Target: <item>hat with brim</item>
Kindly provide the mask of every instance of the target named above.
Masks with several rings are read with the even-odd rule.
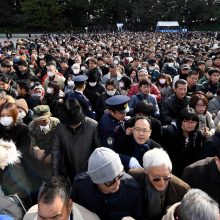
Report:
[[[83,121],[85,118],[85,116],[82,110],[81,106],[78,101],[77,99],[71,98],[72,99],[67,99],[63,105],[62,105],[60,113],[60,120],[63,124],[68,125],[76,125]]]
[[[33,110],[33,120],[37,120],[38,121],[48,119],[51,115],[50,109],[48,105],[40,105],[36,106]]]

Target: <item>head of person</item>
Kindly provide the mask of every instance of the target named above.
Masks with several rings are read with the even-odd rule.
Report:
[[[7,61],[3,61],[1,64],[1,72],[5,74],[9,73],[11,71],[11,67],[12,67],[11,63]]]
[[[45,92],[44,88],[43,87],[40,83],[35,83],[35,85],[33,89],[32,90],[32,96],[36,96],[41,98],[42,99],[43,99]]]
[[[137,144],[142,145],[146,143],[150,137],[152,131],[151,128],[151,123],[149,119],[147,117],[143,116],[137,116],[134,121],[134,124],[132,128],[133,137]]]
[[[205,63],[206,63],[207,68],[210,67],[212,67],[213,62],[211,58],[207,58],[209,59],[206,59]]]
[[[29,94],[31,91],[31,85],[28,81],[20,80],[18,81],[17,82],[17,91],[20,96],[22,96],[26,94]]]
[[[88,78],[86,75],[79,75],[77,76],[73,76],[73,80],[75,85],[75,89],[80,90],[84,90],[86,87],[86,85]]]
[[[98,63],[96,58],[91,58],[90,60],[89,58],[88,65],[89,69],[93,70],[94,69],[96,68]]]
[[[39,61],[39,65],[42,69],[43,68],[46,66],[46,61],[44,59],[40,59]]]
[[[28,107],[27,103],[25,99],[21,98],[22,99],[17,99],[15,102],[16,105],[18,110],[18,118],[22,119],[25,118],[28,113],[29,110]]]
[[[47,71],[48,78],[49,77],[54,77],[56,73],[56,66],[54,62],[50,62],[46,65]]]
[[[136,105],[134,109],[134,112],[136,116],[147,116],[145,117],[152,116],[154,113],[154,109],[153,104],[148,102],[149,101],[144,100],[140,100],[142,101],[139,101]]]
[[[178,219],[185,220],[207,219],[212,220],[218,220],[220,219],[219,210],[219,205],[207,194],[201,190],[199,189],[189,189],[189,190],[184,196],[182,200],[180,205],[177,207],[176,211],[178,218]]]
[[[109,71],[111,76],[113,77],[117,76],[117,65],[113,64],[112,63],[109,67]]]
[[[11,81],[8,75],[4,74],[5,73],[0,73],[0,88],[6,91],[10,88],[10,85]]]
[[[220,67],[220,57],[216,56],[215,56],[213,60],[213,65],[217,67]]]
[[[183,131],[184,132],[189,134],[190,133],[194,132],[198,127],[199,118],[197,114],[193,108],[189,107],[188,107],[181,110],[177,119],[177,127]]]
[[[16,104],[13,103],[9,103],[7,102],[3,104],[0,107],[0,124],[5,127],[10,127],[14,126],[17,120],[18,116],[18,110]]]
[[[216,68],[212,69],[211,69],[208,71],[209,79],[211,82],[212,83],[214,84],[219,82],[220,76],[220,69]]]
[[[119,121],[123,121],[126,115],[129,111],[128,103],[130,99],[128,96],[122,95],[116,95],[109,98],[105,101],[106,106],[109,110],[109,112],[112,116],[113,117]]]
[[[154,149],[148,151],[144,154],[143,159],[143,165],[147,177],[152,186],[158,191],[163,191],[166,189],[171,178],[172,164],[170,159],[167,153],[162,149],[158,148],[154,148]]]
[[[92,73],[88,75],[88,83],[90,87],[95,87],[97,85],[98,79],[98,74],[96,73]]]
[[[132,79],[135,79],[137,76],[137,72],[134,68],[130,68],[128,71],[127,75]]]
[[[203,71],[205,71],[206,67],[206,65],[205,61],[199,61],[198,60],[197,65],[198,70]]]
[[[80,73],[80,64],[76,63],[75,63],[71,66],[71,70],[72,69],[74,74],[76,75]]]
[[[18,67],[21,73],[25,73],[27,71],[28,67],[28,63],[24,60],[20,60],[18,63]]]
[[[60,89],[59,85],[57,81],[50,81],[48,84],[46,91],[46,94],[51,95],[58,96],[59,94]]]
[[[108,96],[112,96],[115,95],[117,89],[115,88],[117,88],[117,84],[116,84],[115,80],[111,79],[108,79],[105,86],[106,92]]]
[[[127,95],[129,88],[130,90],[131,83],[131,79],[127,76],[126,75],[122,77],[119,83],[118,89],[121,94],[123,95]]]
[[[49,127],[50,118],[52,114],[51,115],[50,109],[48,105],[39,105],[33,108],[33,119],[36,124],[40,127],[40,129],[46,133],[47,132],[50,130]]]
[[[170,84],[168,78],[166,74],[160,74],[156,82],[157,85],[164,86],[168,86]]]
[[[187,82],[189,87],[195,86],[197,84],[199,77],[199,73],[195,71],[190,71],[187,76]]]
[[[93,183],[97,185],[100,191],[105,194],[114,193],[118,191],[120,186],[120,180],[122,177],[124,173],[124,168],[121,162],[119,155],[109,148],[101,147],[95,150],[91,155],[88,162],[88,174],[93,182]]]
[[[205,95],[199,94],[193,94],[191,97],[189,105],[189,107],[191,107],[195,110],[197,114],[205,114],[207,110],[208,106],[208,100]]]
[[[69,68],[67,60],[63,59],[60,63],[60,66],[61,70],[65,71],[66,69],[67,71],[68,66]]]
[[[150,92],[151,83],[149,81],[144,79],[145,80],[141,80],[139,84],[140,91],[145,95],[148,95]]]
[[[187,64],[182,64],[184,65],[180,66],[180,74],[184,75],[188,75],[190,68]]]
[[[186,97],[187,89],[187,81],[183,79],[180,79],[175,82],[174,91],[178,99],[184,99],[185,95]]]
[[[41,185],[38,196],[38,220],[49,219],[51,219],[68,220],[71,212],[72,210],[73,203],[71,199],[70,198],[71,190],[71,186],[70,182],[66,178],[59,176],[55,177],[53,177],[49,180]]]
[[[68,126],[73,129],[75,129],[79,127],[84,120],[85,119],[85,115],[83,113],[81,106],[78,101],[77,99],[72,98],[66,100],[61,107],[60,112],[60,121],[64,124]]]
[[[148,78],[148,71],[145,69],[140,69],[138,72],[138,80],[139,82],[143,80],[147,80]]]

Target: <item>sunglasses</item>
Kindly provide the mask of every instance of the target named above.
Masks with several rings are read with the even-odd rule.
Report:
[[[120,174],[115,178],[111,181],[109,182],[104,183],[105,186],[110,187],[116,183],[116,181],[120,180],[123,176],[124,175],[124,171],[123,170],[121,174]]]
[[[168,176],[160,177],[159,176],[154,178],[151,180],[155,182],[159,182],[163,179],[166,183],[167,182],[171,180],[171,176]]]

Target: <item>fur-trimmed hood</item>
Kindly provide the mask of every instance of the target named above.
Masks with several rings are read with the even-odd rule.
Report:
[[[8,141],[6,141],[2,139],[0,139],[0,168],[3,169],[7,166],[9,165],[13,165],[20,162],[21,154],[21,152],[17,150],[17,148],[15,144],[12,140]]]

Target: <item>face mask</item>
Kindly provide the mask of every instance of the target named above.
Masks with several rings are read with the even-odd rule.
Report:
[[[112,91],[106,91],[109,96],[113,96],[115,94],[116,90]]]
[[[122,88],[124,87],[124,83],[123,82],[119,82],[119,87]]]
[[[115,60],[113,62],[114,65],[118,65],[119,63],[119,61]]]
[[[85,71],[86,69],[85,65],[84,67],[83,65],[81,68],[82,71]]]
[[[4,116],[6,117],[1,117],[0,119],[0,123],[4,126],[8,126],[12,124],[13,122],[13,118],[12,117]]]
[[[150,71],[154,70],[156,68],[153,66],[149,66],[148,70],[149,68],[149,72]]]
[[[89,82],[89,85],[92,87],[96,86],[97,82]]]
[[[175,65],[173,63],[169,63],[167,64],[169,67],[173,67]]]
[[[53,94],[54,90],[53,88],[48,87],[47,90],[48,95],[49,94]]]
[[[31,84],[31,86],[32,88],[35,84],[33,81]]]
[[[70,80],[69,80],[67,84],[68,84],[69,87],[74,87],[75,86],[74,81]]]
[[[21,110],[18,114],[18,118],[22,119],[26,116],[26,112],[22,110],[22,112]]]
[[[73,73],[75,74],[79,74],[80,70],[78,69],[73,69]]]
[[[34,65],[29,65],[29,66],[31,69],[34,68]]]
[[[102,54],[97,54],[97,57],[102,57]]]
[[[162,79],[159,79],[160,84],[165,84],[166,80],[167,79],[160,78]]]
[[[45,126],[42,126],[40,125],[41,132],[42,130],[45,134],[46,133],[50,131],[49,124],[49,123]]]
[[[39,55],[39,58],[42,59],[45,57],[43,55]]]
[[[54,75],[54,73],[49,71],[48,70],[47,74],[49,77],[53,77]]]

